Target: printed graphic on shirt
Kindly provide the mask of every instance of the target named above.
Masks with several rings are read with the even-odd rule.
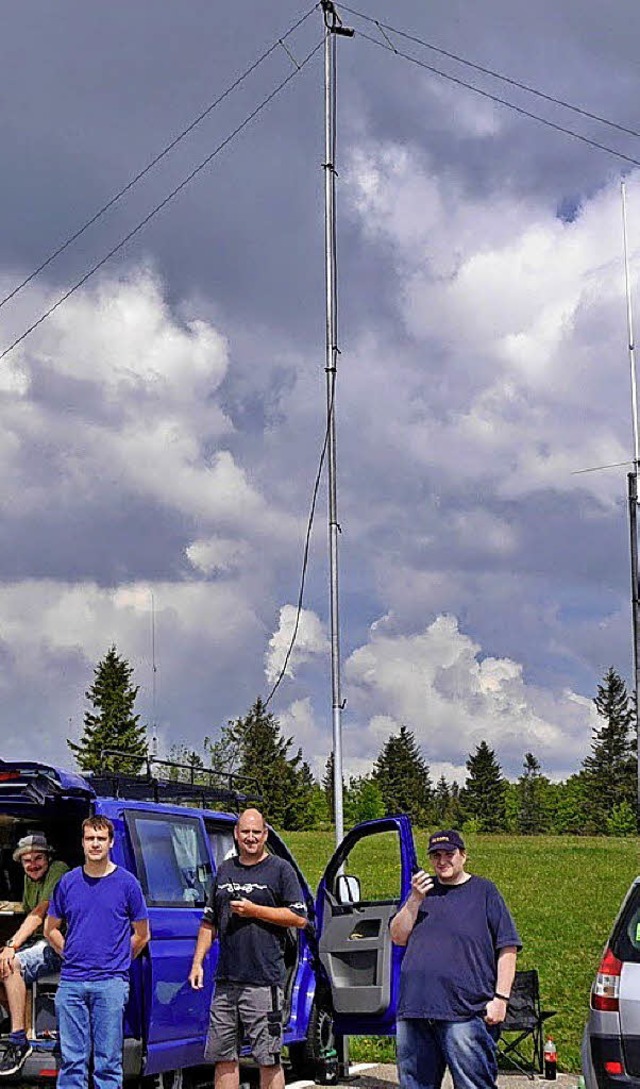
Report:
[[[249,896],[254,890],[265,890],[269,887],[265,884],[247,882],[243,884],[233,881],[228,881],[218,883],[218,889],[223,892],[226,891],[233,893],[238,893],[242,892],[245,896]]]

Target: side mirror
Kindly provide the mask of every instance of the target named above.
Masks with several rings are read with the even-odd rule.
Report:
[[[355,876],[339,874],[336,880],[336,898],[339,904],[343,905],[356,904],[360,902],[361,896],[361,892],[359,879]]]

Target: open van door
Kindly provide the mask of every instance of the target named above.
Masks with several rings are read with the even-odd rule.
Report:
[[[404,815],[362,823],[348,833],[330,860],[318,889],[317,910],[320,961],[332,996],[335,1032],[340,1035],[359,1034],[385,1035],[394,1033],[399,990],[400,970],[404,949],[393,945],[389,933],[389,922],[410,891],[411,877],[418,867],[410,819]]]

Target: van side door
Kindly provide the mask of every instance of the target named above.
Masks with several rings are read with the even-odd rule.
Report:
[[[201,817],[183,812],[158,811],[131,806],[124,814],[135,857],[137,871],[149,910],[151,937],[145,962],[146,977],[144,990],[148,1007],[145,1011],[146,1041],[145,1075],[202,1063],[212,986],[210,972],[202,990],[196,991],[189,985],[188,978],[199,927],[212,880],[212,870],[208,846]]]
[[[389,922],[409,893],[412,874],[417,870],[417,859],[409,817],[401,815],[359,824],[347,834],[329,862],[318,890],[317,906],[320,962],[331,990],[335,1031],[341,1035],[356,1034],[386,1035],[394,1032],[400,980],[400,971],[404,949],[392,944],[389,932]]]

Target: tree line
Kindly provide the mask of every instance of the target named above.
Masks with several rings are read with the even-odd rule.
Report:
[[[579,770],[560,783],[549,780],[534,752],[524,752],[522,770],[516,781],[509,781],[503,774],[496,752],[483,739],[467,757],[464,783],[450,782],[442,775],[434,784],[428,763],[411,730],[404,725],[385,740],[368,774],[350,777],[342,784],[345,826],[395,813],[407,813],[418,827],[450,826],[483,833],[629,835],[638,831],[637,778],[637,718],[634,704],[620,675],[611,666],[605,674],[593,701],[598,716],[589,751]],[[284,735],[279,721],[258,698],[247,714],[223,725],[216,739],[204,737],[201,753],[179,742],[171,747],[168,759],[178,766],[169,770],[172,777],[205,783],[213,770],[236,776],[263,798],[262,807],[270,822],[284,829],[297,830],[329,827],[332,821],[334,782],[333,754],[328,757],[321,782],[314,775],[300,748]],[[113,645],[95,668],[93,683],[85,694],[91,708],[85,712],[82,738],[67,743],[81,770],[138,772],[149,753],[148,731],[134,710],[138,689],[132,682],[133,669]]]

